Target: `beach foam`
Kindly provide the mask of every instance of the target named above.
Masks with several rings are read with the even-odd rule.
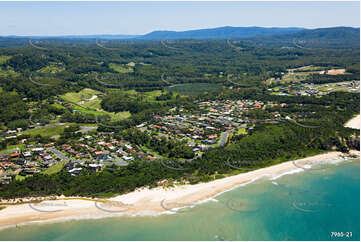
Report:
[[[78,219],[95,219],[120,216],[155,216],[167,214],[174,214],[181,209],[189,207],[191,208],[199,204],[210,202],[219,202],[215,197],[242,186],[245,186],[262,178],[268,178],[274,185],[279,184],[274,181],[283,176],[298,173],[305,170],[296,167],[291,160],[277,165],[256,170],[216,180],[206,183],[201,183],[193,185],[183,185],[168,189],[163,189],[159,187],[151,189],[145,188],[126,194],[109,199],[111,201],[120,201],[125,204],[131,204],[125,212],[113,213],[107,213],[95,207],[93,202],[76,199],[74,200],[65,200],[69,206],[59,213],[48,213],[46,214],[37,212],[25,205],[11,205],[0,211],[0,228],[7,227],[10,223],[17,224],[36,222],[54,222]],[[326,161],[336,164],[344,160],[339,158],[343,154],[339,152],[331,152],[298,160],[296,162],[302,166]],[[167,211],[161,206],[161,202],[166,200],[169,203],[179,203],[180,207],[172,208]],[[353,151],[354,154],[359,154],[359,151]],[[62,201],[61,199],[56,201]]]

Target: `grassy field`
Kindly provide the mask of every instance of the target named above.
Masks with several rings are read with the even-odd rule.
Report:
[[[301,71],[321,71],[326,69],[325,67],[317,66],[309,65],[311,66],[305,66],[293,69],[288,69],[291,71],[296,71],[294,72]]]
[[[16,181],[22,181],[26,179],[26,177],[33,176],[31,175],[24,176],[20,175],[16,175],[15,178]]]
[[[41,69],[36,72],[47,73],[55,73],[60,72],[66,70],[64,69],[66,68],[55,65],[46,65],[48,66],[41,68],[43,69]]]
[[[0,64],[3,64],[4,63],[12,57],[10,56],[2,56],[4,55],[0,56]]]
[[[288,69],[288,72],[283,75],[281,80],[279,81],[282,83],[299,82],[304,80],[311,74],[319,73],[319,72],[327,69],[328,68],[317,66],[303,66],[303,67],[291,69]],[[269,83],[269,84],[275,81],[273,77],[266,82]]]
[[[349,92],[351,91],[349,87],[345,86],[343,86],[343,84],[348,84],[352,83],[351,81],[348,81],[344,82],[332,83],[322,84],[318,84],[313,86],[319,91],[324,92],[330,93],[328,92],[339,92],[337,91]],[[358,92],[359,88],[357,91],[354,92]],[[341,84],[342,86],[338,86]]]
[[[6,153],[14,149],[19,148],[21,150],[23,150],[25,148],[24,144],[16,144],[18,145],[13,145],[7,146],[7,148],[3,150],[0,151],[0,155],[2,153]]]
[[[123,65],[119,64],[110,63],[109,66],[110,68],[119,73],[131,73],[133,72],[133,68]]]
[[[20,75],[11,69],[4,69],[0,68],[0,77],[13,76],[15,76]],[[0,65],[1,65],[11,58],[11,56],[2,56],[4,55],[0,56]]]
[[[114,113],[108,112],[102,109],[101,108],[101,99],[96,95],[102,94],[101,92],[94,90],[86,88],[77,93],[75,92],[67,93],[59,97],[62,99],[66,102],[69,102],[73,104],[73,108],[78,111],[84,113],[91,114],[99,116],[105,115],[109,115],[112,119],[120,119],[127,118],[130,116],[130,112]]]
[[[166,89],[180,94],[187,95],[195,95],[200,94],[200,93],[214,90],[222,88],[222,86],[218,84],[204,83],[189,83],[185,84],[181,84],[170,86]]]
[[[82,113],[91,114],[98,116],[110,115],[111,119],[124,119],[129,117],[132,115],[128,111],[120,113],[108,112],[101,109],[99,110],[95,110],[90,108],[86,108],[80,105],[76,105],[76,104],[72,107],[76,110]]]
[[[77,93],[75,92],[67,93],[61,96],[60,97],[65,100],[68,101],[76,103],[78,103],[82,101],[84,101],[91,98],[96,95],[103,94],[100,92],[92,89],[86,88]],[[94,100],[90,101],[91,102],[99,98],[95,98]]]
[[[24,131],[24,134],[26,134],[34,136],[36,135],[40,135],[44,137],[52,137],[50,136],[60,135],[64,130],[65,129],[65,125],[57,125],[53,124],[55,125],[50,125],[45,127],[30,129]]]
[[[60,109],[64,109],[64,107],[57,103],[54,103],[50,105],[50,106]]]
[[[153,91],[143,93],[144,97],[145,95],[145,101],[152,102],[167,102],[165,101],[157,101],[156,98],[157,97],[163,94],[167,93],[168,92],[163,92],[160,90],[155,90]],[[177,93],[173,93],[172,99],[176,97]]]
[[[45,174],[50,175],[58,172],[62,170],[62,168],[66,165],[67,161],[62,161],[58,162],[58,163],[51,166],[42,172],[42,174]]]
[[[245,128],[239,128],[241,129],[237,130],[236,134],[238,135],[242,135],[245,134],[246,136],[247,132]]]
[[[19,73],[18,73],[11,69],[6,70],[1,68],[0,69],[0,77],[5,77],[10,76],[14,77],[19,76]]]

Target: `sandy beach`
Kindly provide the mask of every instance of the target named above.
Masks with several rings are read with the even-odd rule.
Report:
[[[55,200],[46,200],[40,203],[34,204],[9,205],[4,209],[0,210],[0,228],[18,225],[31,222],[46,222],[71,219],[84,219],[97,218],[126,215],[156,215],[162,213],[174,213],[174,209],[193,205],[198,202],[204,201],[240,185],[244,185],[263,177],[274,179],[285,174],[304,171],[314,164],[321,162],[331,162],[337,160],[342,160],[346,155],[340,152],[334,151],[294,161],[290,161],[253,171],[232,176],[206,183],[202,183],[194,185],[182,185],[165,189],[160,187],[151,189],[139,189],[133,192],[105,200],[98,200],[83,198],[71,198],[59,197]],[[360,151],[351,151],[349,155],[360,156]]]
[[[350,120],[345,124],[345,127],[353,128],[356,129],[360,129],[360,115],[357,115],[357,116]]]

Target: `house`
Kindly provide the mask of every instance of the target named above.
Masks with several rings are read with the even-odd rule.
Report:
[[[104,152],[102,151],[95,151],[94,154],[98,156],[104,155]]]
[[[81,172],[83,168],[74,168],[70,170],[67,172],[73,176],[77,176],[76,175],[80,174],[80,172]]]
[[[125,156],[125,155],[121,157],[126,161],[130,161],[135,159],[133,157]]]
[[[45,149],[43,148],[34,148],[33,147],[32,152],[35,152],[39,154]]]
[[[147,154],[146,159],[152,160],[155,160],[156,158],[150,155],[148,155]]]
[[[12,178],[11,176],[7,176],[3,177],[0,177],[0,183],[5,184],[7,184],[11,182]]]
[[[194,147],[193,152],[199,152],[201,150],[199,148],[195,148]]]
[[[32,156],[31,152],[27,151],[29,152],[25,152],[22,154],[24,157],[25,158],[31,158]]]
[[[20,155],[20,153],[12,153],[14,154],[10,154],[10,158],[18,158]]]
[[[102,169],[103,165],[104,164],[89,164],[88,167],[89,169],[97,171],[101,169]]]
[[[23,172],[27,174],[33,174],[37,172],[36,169],[37,168],[32,167],[30,168],[24,168]]]
[[[73,169],[75,165],[74,163],[69,163],[71,162],[67,163],[64,167],[64,168],[69,169]]]

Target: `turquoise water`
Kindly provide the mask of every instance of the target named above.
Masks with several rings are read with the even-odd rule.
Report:
[[[176,214],[147,217],[121,217],[91,220],[77,220],[55,223],[34,224],[0,231],[0,240],[360,240],[360,170],[359,161],[355,160],[341,163],[337,165],[329,165],[327,169],[302,172],[284,176],[274,181],[264,179],[222,194],[217,197],[218,202],[210,201],[191,208],[186,208]],[[331,237],[331,232],[343,232],[345,236],[339,238]],[[346,232],[352,232],[352,237],[345,237]]]

